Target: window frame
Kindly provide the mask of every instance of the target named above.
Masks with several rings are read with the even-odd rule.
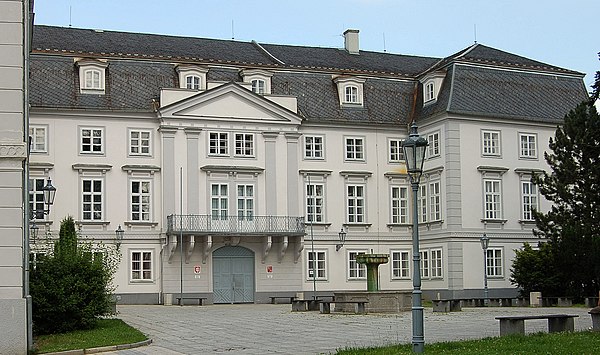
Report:
[[[405,161],[404,156],[403,148],[403,144],[404,140],[399,138],[388,138],[388,163],[401,163]]]
[[[534,222],[535,220],[533,213],[534,207],[537,211],[539,208],[539,197],[538,186],[530,180],[520,180],[521,204],[521,221],[528,222]],[[527,185],[528,192],[525,187]]]
[[[322,135],[304,135],[304,159],[309,160],[325,160],[325,137]],[[316,142],[317,138],[321,141],[320,143]],[[320,156],[317,156],[317,152],[320,152]],[[312,142],[308,142],[309,139],[312,139]],[[316,148],[320,146],[320,149]]]
[[[105,155],[105,127],[79,126],[79,154],[84,155]],[[97,131],[101,132],[100,133],[100,143],[93,143],[95,138],[93,133]],[[84,136],[84,131],[89,131],[90,135],[89,138]],[[89,151],[85,151],[84,147],[89,144]],[[99,146],[101,149],[94,151],[94,146]],[[90,141],[88,143],[84,142],[84,139],[89,139]]]
[[[481,152],[482,156],[487,157],[502,157],[502,142],[501,131],[497,130],[481,130]],[[489,134],[489,138],[485,137]],[[495,140],[494,136],[497,136]],[[496,142],[496,145],[493,143]]]
[[[441,180],[435,180],[427,182],[427,194],[428,206],[427,206],[429,214],[427,222],[436,222],[442,220],[442,210],[441,201],[442,197],[441,186]],[[432,186],[435,190],[435,187],[437,187],[437,191],[432,191]]]
[[[129,283],[143,283],[154,282],[154,251],[145,249],[133,249],[129,251]],[[139,254],[140,257],[139,260],[134,260],[134,254]],[[134,269],[134,263],[139,263],[139,269]],[[139,278],[134,277],[134,272],[139,272]],[[144,263],[149,263],[149,270],[145,267]],[[144,258],[145,254],[149,255],[149,261]],[[145,272],[149,272],[149,277],[145,277]]]
[[[391,250],[391,276],[392,280],[409,280],[411,277],[411,250]],[[400,260],[395,258],[396,255],[400,256]],[[406,259],[402,258],[406,254]]]
[[[366,184],[345,184],[346,210],[346,222],[349,224],[362,224],[366,223]],[[354,196],[350,196],[350,189],[354,189]]]
[[[435,99],[436,98],[435,91],[435,84],[433,80],[429,81],[425,84],[425,98],[424,102],[426,103],[431,101]]]
[[[418,222],[421,223],[428,223],[428,210],[429,212],[428,203],[429,203],[428,196],[428,185],[422,182],[419,186],[417,193]]]
[[[502,185],[502,179],[496,178],[483,178],[483,208],[484,220],[503,220],[503,208]],[[487,191],[488,183],[491,183],[492,191]],[[488,197],[492,197],[490,201],[488,201]],[[498,198],[497,202],[495,199],[496,195]],[[497,191],[494,186],[498,187]],[[492,206],[496,206],[497,204],[497,209]],[[491,206],[494,208],[487,208]]]
[[[201,90],[203,86],[202,83],[202,78],[201,76],[194,73],[184,74],[185,88],[185,89],[192,90]]]
[[[310,271],[314,269],[315,260],[316,258],[316,273],[314,277],[314,280],[321,281],[325,281],[328,279],[327,274],[327,252],[323,250],[308,250],[307,255],[306,262],[307,260],[306,269],[306,280],[311,281],[313,280],[313,276]],[[322,259],[318,259],[321,254],[323,257]],[[311,261],[313,265],[311,268]]]
[[[129,156],[152,156],[152,131],[148,129],[140,129],[130,128],[128,131],[128,150]],[[140,136],[138,138],[134,138],[132,134],[136,133]],[[143,145],[144,140],[147,140],[147,146]],[[145,134],[149,135],[147,139],[142,136]],[[148,152],[142,152],[146,146]],[[138,152],[133,152],[134,148],[138,148]],[[138,144],[134,144],[134,140],[136,140]]]
[[[443,254],[443,248],[429,248],[430,266],[430,279],[444,279]]]
[[[390,185],[390,224],[409,224],[409,204],[409,197],[408,186],[396,185]],[[397,196],[395,196],[394,191],[395,189],[399,190]],[[404,198],[402,192],[402,191],[404,191]]]
[[[227,220],[229,215],[229,202],[230,194],[229,183],[223,182],[212,182],[209,184],[210,190],[210,215],[211,220],[215,221],[220,220]],[[215,185],[217,188],[217,194],[214,193],[214,189]],[[223,187],[225,187],[225,194],[223,194]],[[237,188],[236,190],[236,197],[237,195]],[[236,199],[236,205],[237,203],[237,197]]]
[[[236,211],[236,215],[239,221],[243,220],[248,221],[254,220],[256,207],[256,187],[254,183],[236,183],[236,206],[235,204]],[[244,188],[243,189],[243,195],[240,195],[240,187]],[[248,191],[251,191],[251,195],[248,195]],[[242,202],[242,208],[240,208],[240,202]]]
[[[149,223],[153,221],[153,207],[152,200],[153,184],[152,179],[144,178],[131,178],[129,181],[129,194],[130,198],[129,203],[129,217],[131,222],[145,223]],[[139,183],[139,192],[134,192],[134,183]],[[142,186],[146,184],[148,187],[148,192],[144,193],[142,190]],[[135,213],[139,214],[138,219],[134,218]],[[139,202],[134,202],[135,197],[139,198]],[[147,206],[147,211],[144,211],[144,205]],[[139,210],[135,211],[135,206],[138,206]],[[147,202],[144,202],[144,197],[147,197]],[[143,219],[144,215],[147,215],[147,219]]]
[[[29,153],[48,153],[48,125],[37,125],[29,124],[29,137],[31,137],[31,143],[29,149]],[[43,131],[42,137],[44,142],[40,143],[44,146],[39,149],[37,148],[38,144],[38,131]]]
[[[365,138],[358,136],[344,136],[344,161],[351,162],[364,162],[366,154],[365,147]],[[360,144],[357,143],[360,142]]]
[[[537,139],[537,134],[531,133],[520,132],[518,135],[519,147],[519,159],[529,159],[534,160],[538,158]],[[527,146],[525,148],[524,145],[523,138],[533,138],[533,142],[529,141],[529,139],[525,142]]]
[[[246,157],[251,158],[255,157],[255,135],[252,133],[245,133],[240,132],[236,133],[233,133],[234,139],[234,157]],[[241,139],[237,139],[241,137]]]
[[[229,157],[230,155],[229,147],[230,139],[230,133],[222,131],[208,131],[208,155],[212,157]],[[216,139],[212,137],[216,134]],[[222,134],[226,137],[223,139]],[[223,153],[222,149],[226,150]],[[224,140],[224,144],[222,143]]]
[[[265,95],[267,92],[266,88],[267,86],[266,82],[267,81],[262,78],[254,78],[250,80],[251,86],[251,91],[259,95]]]
[[[44,210],[46,206],[45,205],[44,194],[42,189],[45,185],[46,181],[46,177],[42,176],[30,176],[28,180],[28,198],[29,208],[31,219],[36,220],[46,220],[46,214],[42,212],[38,212]]]
[[[360,104],[361,102],[359,92],[359,88],[357,85],[351,84],[346,84],[348,85],[344,85],[343,99],[342,103],[345,104]]]
[[[419,250],[420,258],[420,265],[421,279],[430,279],[431,275],[430,266],[431,265],[429,255],[430,257],[429,249]]]
[[[504,278],[504,255],[503,248],[499,247],[489,247],[486,251],[486,263],[485,261],[487,277],[490,278]],[[497,264],[499,260],[499,265]]]
[[[305,187],[305,220],[307,224],[314,223],[325,223],[325,205],[326,201],[325,194],[325,182],[312,182],[310,183],[306,182]],[[321,195],[315,194],[317,190],[317,186],[321,186]],[[317,219],[310,220],[310,216],[314,215]],[[321,204],[322,205],[318,206],[317,201],[321,200]],[[311,194],[311,185],[314,192]],[[311,213],[311,208],[316,212]],[[314,199],[314,203],[309,202]],[[320,212],[316,211],[320,210]]]
[[[428,144],[427,149],[427,159],[431,159],[436,158],[441,156],[440,139],[440,131],[436,131],[428,134],[427,135],[427,140]]]
[[[367,276],[366,275],[366,265],[360,264],[356,261],[356,257],[360,254],[365,254],[368,252],[364,250],[348,250],[347,255],[347,280],[351,281],[356,280],[366,280]]]
[[[105,207],[106,206],[105,181],[104,177],[95,177],[92,176],[88,177],[82,177],[81,181],[80,198],[81,196],[80,212],[81,222],[101,222],[105,221],[106,210]],[[100,218],[95,218],[95,213],[98,213],[95,209],[98,205],[99,207]],[[97,181],[100,185],[100,191],[95,191],[95,184]],[[90,191],[86,191],[86,181],[90,181]],[[96,196],[99,196],[100,202],[96,201]],[[87,213],[91,214],[89,218],[85,218]],[[89,211],[86,211],[86,205],[89,205]],[[86,196],[90,196],[89,201],[86,201]]]

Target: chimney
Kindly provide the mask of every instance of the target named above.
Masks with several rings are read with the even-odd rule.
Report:
[[[345,42],[345,48],[348,53],[353,54],[359,54],[359,30],[349,29],[343,33]]]

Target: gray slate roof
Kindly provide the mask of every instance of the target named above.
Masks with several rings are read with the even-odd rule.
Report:
[[[361,51],[359,55],[352,55],[341,49],[277,45],[235,41],[42,26],[34,27],[30,73],[30,103],[35,107],[82,109],[152,111],[152,99],[158,99],[161,87],[179,87],[175,63],[195,63],[209,66],[207,80],[241,81],[238,68],[279,68],[272,76],[272,94],[291,95],[297,96],[299,115],[310,121],[366,122],[373,123],[405,123],[412,119],[413,97],[418,85],[416,115],[421,119],[446,111],[459,114],[537,120],[561,120],[568,110],[587,97],[581,73],[559,68],[478,44],[443,59]],[[109,58],[105,95],[80,94],[78,72],[72,57],[96,57]],[[341,74],[360,75],[364,78],[364,108],[340,107],[333,75]],[[422,105],[422,91],[418,80],[424,73],[433,70],[446,70],[446,78],[435,104]],[[459,63],[474,64],[468,67]]]

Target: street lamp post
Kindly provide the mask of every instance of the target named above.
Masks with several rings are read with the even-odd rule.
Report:
[[[482,237],[480,239],[481,245],[483,252],[483,260],[484,266],[483,270],[484,278],[484,304],[486,307],[489,303],[488,285],[487,278],[487,251],[489,244],[489,237],[484,233]]]
[[[413,209],[413,281],[412,304],[412,336],[413,352],[420,353],[424,352],[424,337],[423,314],[420,267],[419,237],[418,230],[418,192],[420,179],[423,171],[423,166],[425,155],[425,150],[428,144],[426,139],[418,135],[416,123],[413,121],[408,139],[403,142],[403,148],[407,171],[410,178],[413,195],[414,208]]]

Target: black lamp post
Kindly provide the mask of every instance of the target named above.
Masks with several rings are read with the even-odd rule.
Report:
[[[403,142],[403,148],[407,171],[410,178],[413,195],[414,208],[413,209],[413,281],[412,304],[412,337],[413,351],[419,353],[424,352],[424,337],[423,314],[420,268],[419,236],[418,231],[418,192],[420,179],[422,174],[426,148],[428,143],[425,138],[418,135],[416,122],[412,122],[409,137]]]
[[[481,245],[483,252],[483,259],[484,267],[483,271],[484,275],[484,304],[487,306],[489,303],[488,285],[487,278],[487,250],[489,246],[489,242],[490,238],[484,233],[482,237],[480,239]]]
[[[35,219],[40,215],[48,215],[50,212],[50,207],[53,205],[57,189],[53,186],[50,178],[48,178],[46,185],[41,189],[43,193],[44,199],[44,206],[43,210],[36,210],[30,211],[30,215],[32,222],[30,229],[30,233],[34,242],[37,239],[39,228],[35,222]]]
[[[336,244],[336,251],[338,251],[342,248],[345,243],[345,241],[347,234],[344,229],[343,226],[338,234],[338,235],[340,242],[340,244]]]

